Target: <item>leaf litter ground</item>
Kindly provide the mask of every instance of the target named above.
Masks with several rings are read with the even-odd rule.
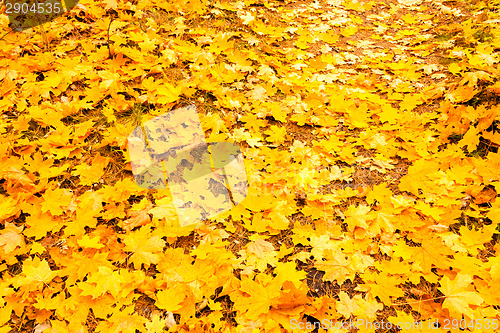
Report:
[[[499,320],[497,223],[498,144],[499,52],[498,1],[460,2],[406,0],[392,1],[261,1],[107,2],[83,1],[64,17],[21,33],[12,32],[3,17],[1,80],[2,135],[0,261],[0,332],[122,332],[201,331],[273,332],[292,331],[291,320],[313,324],[325,319],[341,322],[356,318],[376,322],[428,322],[483,318]],[[170,195],[136,188],[133,181],[125,139],[135,126],[170,109],[195,103],[209,141],[237,141],[244,151],[250,187],[249,196],[238,208],[193,228],[178,228]],[[362,332],[397,332],[396,328],[386,330],[361,327]]]

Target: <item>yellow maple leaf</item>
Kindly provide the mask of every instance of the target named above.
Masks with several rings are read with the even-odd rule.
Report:
[[[243,278],[241,282],[240,293],[243,293],[247,295],[239,295],[239,297],[235,297],[235,303],[236,309],[241,312],[245,312],[245,316],[249,319],[257,319],[260,314],[267,313],[272,303],[272,299],[279,293],[275,288],[270,288],[258,281],[253,281],[248,278]]]
[[[141,227],[138,231],[128,234],[124,237],[125,246],[124,251],[128,251],[132,252],[130,260],[134,265],[134,267],[141,267],[141,264],[148,265],[158,263],[159,257],[158,253],[162,251],[165,243],[158,235],[152,236],[146,227]]]
[[[216,134],[227,131],[227,127],[225,126],[225,122],[218,114],[214,113],[209,113],[209,114],[200,119],[204,128],[208,128],[212,130],[212,133],[216,133]]]
[[[284,263],[278,262],[275,269],[276,278],[281,284],[285,281],[289,281],[293,283],[297,289],[299,288],[303,281],[306,277],[307,273],[304,271],[297,271],[295,262],[288,262]]]
[[[351,267],[351,259],[346,259],[346,255],[342,251],[338,250],[333,250],[329,249],[325,251],[325,261],[318,261],[315,263],[315,267],[325,272],[324,279],[328,281],[332,281],[336,280],[338,284],[342,284],[345,280],[349,278],[353,278],[354,273]]]
[[[366,230],[369,228],[367,221],[371,218],[368,214],[371,210],[369,206],[362,204],[357,207],[355,206],[350,206],[344,214],[346,215],[345,223],[347,223],[350,230],[354,230],[354,228],[358,227],[362,228]]]
[[[115,72],[103,71],[99,71],[98,74],[102,79],[102,82],[100,83],[100,87],[104,89],[108,89],[111,87],[115,87],[119,84],[120,78],[120,74]]]
[[[360,299],[361,299],[361,295],[356,295],[352,298],[350,298],[348,294],[344,291],[340,291],[338,295],[340,299],[340,301],[338,302],[336,307],[338,312],[343,315],[346,319],[349,319],[359,308],[359,306],[356,301]]]
[[[6,223],[4,229],[0,231],[0,248],[3,247],[3,249],[6,254],[11,252],[18,247],[22,247],[24,244],[24,238],[22,234],[23,226],[16,227],[14,223]]]
[[[267,267],[267,265],[275,266],[277,262],[276,253],[272,244],[260,238],[251,237],[252,242],[243,250],[240,251],[240,253],[246,260],[246,266],[250,272],[254,267],[263,272]]]
[[[180,95],[182,90],[182,86],[173,86],[173,85],[166,82],[164,82],[161,86],[156,89],[156,94],[158,95],[157,100],[158,103],[162,104],[166,104],[171,103],[177,101]]]
[[[349,37],[355,34],[358,30],[357,26],[355,25],[351,25],[351,26],[344,28],[341,32],[342,36],[347,37]]]
[[[14,285],[19,286],[23,285],[32,284],[35,290],[43,284],[47,285],[57,274],[56,272],[51,270],[47,261],[45,260],[41,260],[37,256],[33,259],[29,258],[23,261],[23,266],[22,275],[18,281],[14,281]]]
[[[53,216],[57,215],[61,215],[64,211],[63,207],[67,207],[71,203],[73,196],[70,190],[66,189],[57,188],[52,190],[50,189],[45,190],[45,192],[42,197],[44,200],[42,203],[41,211],[45,213],[45,212],[49,211]]]
[[[467,146],[467,150],[470,152],[476,150],[478,143],[479,145],[480,138],[479,140],[478,130],[475,126],[471,126],[460,142],[459,145],[461,147]]]
[[[135,228],[135,227],[142,226],[146,225],[151,222],[151,219],[148,213],[151,207],[151,205],[149,205],[149,206],[139,211],[130,211],[130,217],[126,220],[123,221],[122,225],[121,225],[123,229],[129,231]]]
[[[272,125],[269,129],[264,132],[270,136],[266,138],[266,141],[281,144],[286,140],[287,134],[286,128],[283,126],[278,126]]]
[[[259,85],[255,85],[252,90],[248,91],[246,94],[246,95],[250,100],[255,101],[262,101],[266,100],[267,95],[267,91],[263,86]]]
[[[110,158],[104,157],[98,154],[91,160],[89,164],[83,163],[75,167],[71,174],[79,176],[80,184],[85,185],[90,185],[99,181],[103,175],[104,177],[104,171],[111,160]]]
[[[247,251],[256,255],[257,256],[262,256],[265,252],[274,251],[274,247],[271,243],[264,240],[260,238],[253,237],[251,237],[256,239],[247,246]]]
[[[397,277],[387,275],[387,273],[383,273],[379,275],[365,272],[363,275],[366,279],[366,283],[373,297],[379,297],[383,304],[391,307],[392,303],[391,298],[396,299],[405,295],[402,289],[396,286],[400,283],[400,279]]]
[[[104,247],[104,245],[100,243],[99,244],[100,237],[96,236],[97,237],[90,238],[87,234],[82,237],[82,238],[77,240],[78,245],[82,246],[80,247],[88,248],[99,249],[103,247]]]
[[[151,316],[151,321],[148,322],[147,321],[145,325],[148,333],[160,333],[164,332],[165,323],[165,319],[163,319],[159,314],[155,314]]]
[[[158,308],[162,309],[167,311],[174,312],[182,308],[181,302],[182,303],[186,297],[186,287],[182,284],[177,284],[175,287],[171,287],[164,290],[159,290],[156,294],[157,301],[155,303]]]
[[[117,298],[122,291],[122,285],[125,281],[125,278],[117,271],[113,271],[111,268],[104,266],[99,267],[97,272],[92,272],[86,281],[79,284],[82,290],[82,295],[89,295],[95,298],[99,297],[103,295],[108,291],[113,297]]]
[[[328,235],[322,235],[318,236],[316,235],[312,235],[311,234],[309,243],[312,247],[311,254],[317,260],[322,260],[324,257],[324,251],[328,249],[337,249],[339,245],[336,242],[332,241]]]
[[[105,8],[108,9],[116,9],[118,5],[117,2],[117,0],[105,0],[106,6]]]
[[[470,100],[477,94],[481,91],[480,90],[470,86],[461,86],[446,95],[447,99],[451,101],[453,103],[462,103],[466,102]]]
[[[473,87],[477,86],[477,82],[480,81],[491,82],[492,78],[490,74],[486,72],[482,71],[477,71],[473,72],[467,72],[463,74],[462,73],[463,79],[458,83],[462,85],[468,84],[466,85]]]
[[[483,299],[473,288],[471,275],[458,273],[454,279],[452,280],[446,276],[441,279],[440,282],[441,287],[439,289],[446,297],[446,298],[442,306],[450,311],[450,316],[455,317],[465,315],[470,318],[474,318],[474,312],[470,307],[470,305],[480,305],[483,303]]]

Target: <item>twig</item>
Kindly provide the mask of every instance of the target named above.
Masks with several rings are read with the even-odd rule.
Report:
[[[113,57],[110,47],[110,28],[111,24],[114,20],[114,18],[111,18],[108,26],[107,33],[107,44],[109,56],[110,59],[114,58]]]
[[[44,44],[46,52],[51,52],[50,46],[46,32],[42,25],[40,25],[40,27],[42,34]]]
[[[393,306],[398,306],[410,304],[422,303],[423,302],[430,301],[434,300],[441,299],[449,297],[450,296],[438,296],[440,297],[431,298],[423,300],[409,302],[399,303],[392,303]]]
[[[12,29],[0,37],[0,40],[2,40],[9,34],[15,30],[13,29]]]

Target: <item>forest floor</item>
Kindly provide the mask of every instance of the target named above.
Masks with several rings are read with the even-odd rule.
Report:
[[[490,332],[500,328],[500,248],[499,241],[500,202],[496,201],[500,162],[500,67],[500,1],[346,0],[289,1],[135,0],[129,2],[82,0],[70,11],[48,23],[18,32],[3,14],[0,23],[0,113],[0,333],[15,332],[358,332]],[[195,104],[207,142],[230,141],[241,146],[248,185],[248,196],[236,207],[198,223],[181,226],[171,191],[141,188],[134,182],[128,137],[136,127],[171,110]]]

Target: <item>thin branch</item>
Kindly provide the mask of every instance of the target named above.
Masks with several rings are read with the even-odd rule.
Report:
[[[0,37],[0,40],[2,40],[9,34],[15,30],[13,29],[12,29]]]
[[[107,33],[107,43],[109,58],[112,59],[113,57],[110,47],[110,27],[112,23],[114,20],[114,18],[111,18],[108,26]]]
[[[438,297],[422,300],[410,302],[400,303],[392,303],[392,305],[397,306],[411,304],[421,303],[427,301],[435,300],[450,297],[448,296],[442,296]]]

